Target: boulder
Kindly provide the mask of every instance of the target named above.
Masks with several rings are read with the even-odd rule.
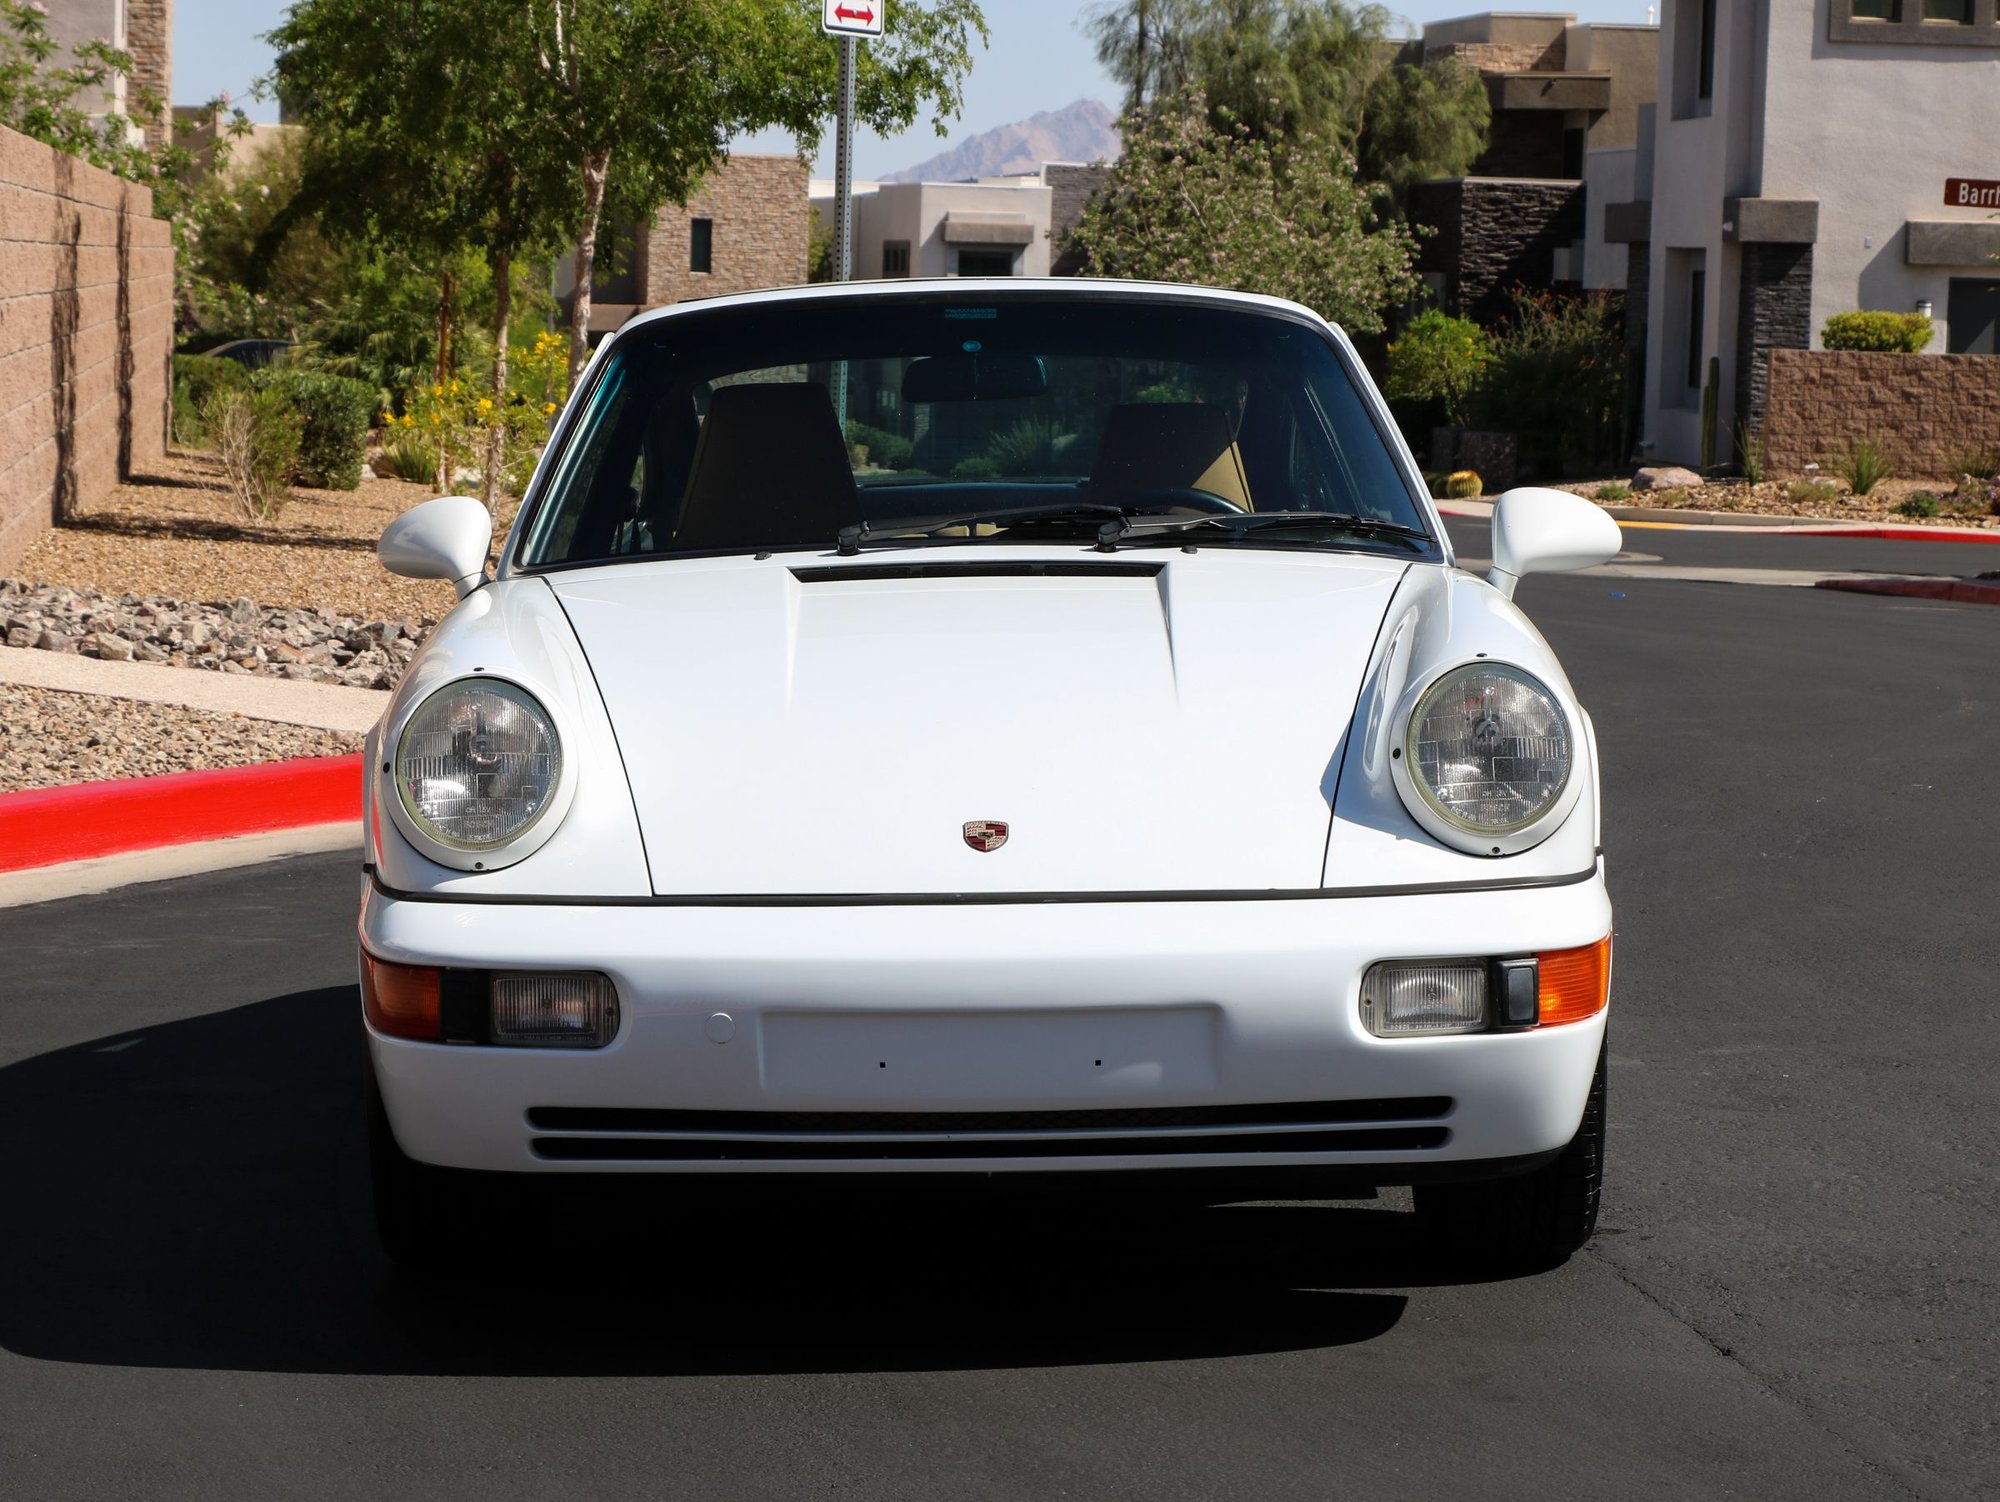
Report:
[[[1644,467],[1638,470],[1631,481],[1630,488],[1635,492],[1674,489],[1687,489],[1699,487],[1703,482],[1700,475],[1688,469],[1676,466]]]

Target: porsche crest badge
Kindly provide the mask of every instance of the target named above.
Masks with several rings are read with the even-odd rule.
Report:
[[[1007,822],[984,820],[967,821],[961,828],[965,843],[973,850],[984,853],[996,850],[1007,842],[1009,835],[1009,826]]]

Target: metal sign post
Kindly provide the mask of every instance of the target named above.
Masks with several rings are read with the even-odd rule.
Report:
[[[843,283],[853,279],[852,138],[855,103],[856,38],[843,34],[837,41],[840,49],[839,82],[839,112],[836,147],[835,280]]]
[[[839,72],[839,107],[836,142],[834,281],[843,283],[853,279],[852,140],[856,90],[856,53],[859,38],[884,35],[886,0],[823,0],[822,30],[838,39],[840,49]],[[832,398],[837,415],[844,425],[847,415],[847,361],[839,360],[834,365]]]

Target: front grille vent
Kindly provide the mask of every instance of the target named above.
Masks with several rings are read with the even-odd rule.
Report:
[[[1449,1097],[1410,1098],[1217,1106],[990,1112],[767,1112],[541,1107],[529,1111],[529,1125],[538,1133],[531,1146],[539,1158],[564,1161],[915,1160],[1175,1155],[1229,1153],[1310,1153],[1421,1150],[1443,1146],[1451,1134],[1439,1122],[1455,1104]]]

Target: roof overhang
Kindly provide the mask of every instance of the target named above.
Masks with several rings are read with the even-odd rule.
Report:
[[[2000,223],[1984,221],[1913,221],[1907,223],[1905,262],[1912,266],[1979,267],[1991,271],[2000,261]]]
[[[1578,111],[1600,113],[1610,110],[1612,79],[1610,72],[1568,72],[1526,71],[1491,75],[1487,79],[1490,103],[1495,110]]]
[[[1812,244],[1817,241],[1819,200],[1797,200],[1756,197],[1726,197],[1723,202],[1724,239],[1734,243]]]
[[[996,245],[1023,246],[1033,243],[1036,227],[1025,215],[985,211],[950,210],[945,217],[941,233],[946,243],[960,245]]]

